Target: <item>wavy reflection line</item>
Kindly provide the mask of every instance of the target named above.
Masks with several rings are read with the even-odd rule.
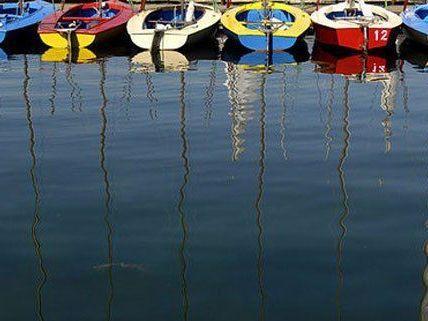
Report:
[[[282,73],[282,76],[283,88],[281,97],[282,101],[282,106],[283,108],[280,120],[280,144],[282,151],[284,160],[288,160],[288,153],[286,141],[286,133],[287,111],[287,106],[286,99],[288,95],[287,90],[287,86],[286,67],[284,67],[284,69]]]
[[[231,107],[231,118],[232,122],[231,127],[232,153],[232,160],[236,162],[239,158],[239,156],[244,149],[242,146],[244,141],[240,136],[241,130],[241,124],[239,116],[240,115],[239,111],[240,111],[239,93],[237,88],[238,76],[238,70],[232,63],[226,62],[227,68],[226,67],[228,78],[227,84],[229,95],[229,100]]]
[[[41,221],[40,213],[41,197],[39,183],[37,175],[36,135],[32,118],[32,107],[29,95],[29,84],[30,80],[29,71],[29,66],[27,58],[27,55],[24,55],[24,69],[23,92],[23,96],[26,109],[26,115],[29,132],[29,151],[31,159],[31,167],[29,172],[31,179],[32,188],[34,193],[34,206],[33,217],[34,217],[31,229],[31,233],[36,256],[38,260],[40,274],[41,274],[36,290],[36,312],[39,320],[44,321],[43,308],[43,299],[42,301],[43,288],[47,281],[48,276],[44,264],[42,253],[42,246],[40,241],[38,238],[38,228]]]
[[[405,73],[403,69],[403,67],[404,61],[401,60],[398,68],[400,75],[400,81],[402,85],[403,97],[402,96],[403,104],[403,108],[405,112],[405,123],[404,127],[406,131],[408,127],[408,115],[410,111],[408,105],[409,92],[407,84],[405,78]]]
[[[150,105],[150,111],[149,109],[150,116],[152,120],[157,120],[158,118],[157,106],[158,100],[156,96],[156,93],[152,77],[149,72],[144,72],[147,89],[147,92],[146,97],[148,98]]]
[[[57,69],[58,67],[56,62],[54,62],[53,65],[51,79],[52,79],[51,90],[52,88],[51,94],[49,98],[50,106],[50,111],[51,115],[54,115],[55,111],[55,103],[57,92]]]
[[[428,321],[428,242],[426,241],[424,245],[424,250],[425,258],[426,260],[424,269],[422,273],[422,279],[424,287],[424,292],[423,297],[420,303],[420,320],[423,321]]]
[[[106,109],[108,103],[108,99],[105,91],[106,71],[105,61],[104,59],[99,62],[100,79],[99,89],[102,100],[100,108],[101,125],[100,134],[100,148],[99,152],[100,166],[103,176],[105,199],[105,213],[103,218],[106,229],[108,252],[108,266],[107,270],[108,276],[108,284],[107,307],[107,320],[111,320],[112,310],[112,304],[114,295],[113,278],[113,243],[112,239],[113,235],[113,229],[110,221],[112,197],[111,192],[111,187],[108,170],[106,166],[106,144],[108,120]]]
[[[211,119],[213,111],[213,107],[212,109],[214,95],[216,84],[216,79],[217,61],[212,61],[212,62],[209,74],[209,82],[207,86],[206,86],[204,103],[205,107],[205,112],[204,119],[207,126],[209,126],[209,122]]]
[[[344,274],[342,266],[344,243],[348,229],[345,223],[350,211],[348,203],[349,199],[346,187],[344,165],[349,153],[351,132],[349,126],[350,125],[349,120],[350,109],[349,104],[349,80],[345,79],[343,104],[344,102],[343,128],[342,126],[343,136],[343,147],[339,158],[339,162],[337,168],[340,190],[342,197],[341,201],[343,210],[339,217],[338,223],[340,230],[336,251],[336,261],[337,283],[336,294],[337,316],[337,320],[342,320],[342,315],[341,294],[344,282]]]
[[[132,84],[133,86],[132,79],[133,81],[132,72],[132,61],[130,57],[127,58],[128,65],[128,69],[126,74],[124,78],[125,83],[122,89],[122,95],[121,100],[125,108],[125,110],[128,117],[128,112],[129,106],[131,101],[132,93]]]
[[[190,304],[187,281],[187,270],[188,266],[186,258],[186,244],[188,240],[188,235],[189,233],[184,210],[185,196],[185,190],[189,181],[190,171],[190,162],[188,156],[188,152],[189,146],[186,131],[186,129],[185,84],[184,72],[180,71],[180,85],[179,104],[180,110],[179,114],[180,132],[180,137],[182,142],[182,146],[181,156],[184,170],[183,177],[183,182],[179,189],[179,195],[178,210],[181,228],[182,230],[182,238],[180,243],[179,252],[181,267],[182,296],[183,298],[183,320],[187,321],[189,312]]]
[[[331,143],[333,139],[331,135],[332,128],[333,112],[333,108],[332,108],[334,100],[334,87],[335,83],[333,74],[331,77],[330,85],[328,93],[327,110],[327,120],[326,122],[324,135],[325,139],[325,149],[326,147],[325,156],[325,161],[327,161],[328,160],[331,149]]]
[[[225,84],[228,90],[228,96],[230,105],[231,129],[232,161],[237,161],[245,149],[244,145],[245,141],[241,136],[245,131],[248,123],[252,118],[253,110],[248,106],[257,96],[253,89],[255,82],[253,76],[253,74],[242,71],[235,65],[231,63],[226,63],[226,70],[225,70],[227,77]]]
[[[266,110],[265,87],[266,83],[265,74],[262,73],[260,97],[261,100],[260,105],[260,133],[259,140],[260,138],[259,160],[258,164],[259,168],[257,179],[258,185],[257,183],[258,190],[255,203],[256,215],[256,222],[258,233],[257,240],[258,246],[257,263],[258,288],[260,301],[259,308],[259,319],[262,321],[265,319],[265,299],[266,299],[264,287],[264,253],[263,240],[264,232],[262,220],[262,215],[261,204],[263,195],[264,187],[265,157],[265,152],[266,148],[265,141],[265,116]]]
[[[380,105],[382,109],[387,113],[382,123],[384,130],[385,153],[389,153],[392,148],[391,136],[392,138],[392,118],[394,113],[396,93],[398,80],[398,76],[396,72],[392,72],[386,76],[386,79],[382,81],[383,87],[381,94],[381,101]]]
[[[75,112],[76,110],[76,100],[77,102],[78,110],[82,112],[82,100],[81,89],[80,87],[74,79],[73,73],[72,70],[72,66],[71,57],[68,63],[66,63],[65,76],[67,82],[70,86],[71,88],[70,99],[71,97],[72,111]],[[69,53],[70,58],[71,54]]]

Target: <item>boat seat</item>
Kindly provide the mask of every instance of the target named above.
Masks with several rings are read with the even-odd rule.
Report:
[[[0,14],[0,19],[3,18],[18,18],[22,17],[20,15],[10,14]]]
[[[60,21],[80,21],[84,22],[97,21],[102,22],[108,20],[109,20],[109,18],[103,17],[64,17],[60,19],[62,20]]]

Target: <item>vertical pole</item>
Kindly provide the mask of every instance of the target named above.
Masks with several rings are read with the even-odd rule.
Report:
[[[404,2],[403,9],[403,13],[407,8],[408,4],[408,0],[405,0]]]
[[[141,0],[140,5],[140,11],[146,10],[145,9],[146,0]]]

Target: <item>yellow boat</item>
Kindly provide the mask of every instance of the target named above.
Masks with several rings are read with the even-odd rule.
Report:
[[[259,50],[267,51],[286,50],[294,46],[298,39],[302,37],[310,26],[311,22],[309,15],[298,8],[281,3],[263,1],[265,2],[257,2],[236,7],[225,12],[221,18],[221,22],[229,39],[238,43],[247,49],[261,51]]]

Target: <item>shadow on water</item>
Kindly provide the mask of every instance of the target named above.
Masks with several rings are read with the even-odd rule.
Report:
[[[43,288],[47,281],[48,275],[44,265],[44,262],[42,254],[42,245],[38,237],[38,228],[41,221],[40,213],[41,199],[40,184],[37,175],[37,166],[36,143],[36,134],[33,122],[31,101],[29,95],[29,84],[30,80],[29,71],[29,63],[26,55],[24,55],[24,70],[23,91],[23,95],[26,112],[27,123],[29,131],[29,150],[31,161],[31,167],[29,173],[31,179],[31,183],[34,195],[34,206],[33,217],[34,217],[31,229],[31,234],[36,256],[38,261],[40,276],[36,290],[36,312],[39,320],[44,321],[43,306],[43,302],[42,298],[43,294]]]
[[[264,237],[264,233],[262,217],[262,211],[261,207],[262,201],[264,184],[265,162],[266,145],[265,142],[265,133],[266,95],[265,91],[266,81],[266,75],[262,74],[261,76],[260,93],[260,117],[259,122],[260,126],[259,143],[259,159],[258,163],[259,167],[259,171],[257,177],[257,193],[255,202],[256,218],[256,223],[258,232],[257,239],[258,248],[257,255],[257,265],[258,289],[260,301],[259,308],[259,320],[261,321],[265,320],[265,304],[266,298],[264,286],[264,249],[263,245]]]
[[[99,152],[100,166],[103,176],[105,200],[104,207],[105,205],[104,215],[103,219],[106,227],[107,245],[108,260],[107,263],[108,288],[107,303],[107,312],[106,310],[107,320],[111,320],[112,313],[111,313],[114,294],[113,279],[113,228],[110,220],[112,209],[111,203],[112,203],[111,187],[108,170],[106,166],[106,142],[108,121],[106,107],[107,109],[108,99],[105,91],[106,71],[105,60],[99,60],[100,78],[100,83],[99,88],[102,101],[99,109],[101,121],[100,136],[100,148]]]
[[[340,231],[336,249],[336,263],[337,281],[336,296],[337,316],[337,320],[342,320],[343,316],[341,299],[341,295],[344,283],[344,274],[342,264],[344,245],[346,235],[348,231],[346,224],[346,219],[348,216],[350,211],[349,206],[349,198],[346,187],[344,165],[349,153],[351,135],[349,125],[349,115],[350,111],[349,100],[349,80],[345,78],[343,103],[344,107],[343,112],[343,124],[342,128],[343,136],[343,146],[339,158],[337,168],[341,198],[342,212],[339,216],[338,225]]]
[[[399,49],[400,54],[400,58],[405,60],[415,67],[418,71],[423,72],[428,72],[428,55],[426,46],[424,46],[406,39],[401,45]]]
[[[188,154],[189,146],[186,131],[186,116],[185,93],[185,75],[183,71],[179,73],[180,81],[179,106],[179,132],[181,140],[181,157],[183,165],[183,181],[179,188],[179,199],[177,207],[182,233],[182,237],[179,249],[179,256],[181,267],[181,281],[183,305],[183,320],[187,321],[188,319],[190,304],[187,280],[187,273],[188,265],[186,257],[186,245],[188,241],[189,233],[188,227],[186,221],[185,209],[184,208],[186,195],[185,193],[187,184],[188,184],[190,176],[190,164]]]

